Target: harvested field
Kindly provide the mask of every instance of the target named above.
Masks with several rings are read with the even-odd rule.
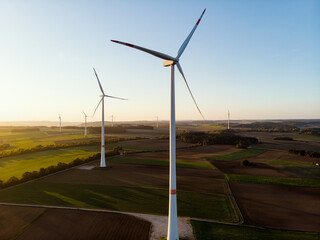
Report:
[[[112,149],[117,146],[121,146],[125,151],[130,152],[135,151],[133,152],[140,151],[158,151],[162,150],[164,151],[168,151],[169,147],[169,140],[167,139],[142,139],[140,140],[120,141],[121,142],[114,143],[110,143],[106,144],[106,148],[108,149]],[[179,141],[177,141],[176,147],[179,148],[184,148],[193,146],[193,144],[190,144]]]
[[[315,160],[314,159],[293,154],[289,154],[288,152],[280,151],[274,151],[270,150],[265,152],[264,153],[249,159],[255,162],[264,162],[264,163],[269,160],[273,160],[278,159],[276,160],[295,161],[307,162],[311,163]]]
[[[16,239],[31,240],[40,240],[44,239],[49,240],[55,240],[57,239],[62,240],[101,239],[108,240],[121,239],[125,240],[129,239],[136,240],[148,240],[151,226],[149,222],[137,218],[133,216],[115,213],[93,212],[76,210],[56,209],[47,209],[47,211],[34,223]]]
[[[293,174],[276,168],[263,163],[257,163],[254,161],[250,159],[250,162],[255,163],[253,166],[243,166],[242,164],[242,160],[230,161],[210,161],[214,164],[213,165],[220,169],[223,172],[229,174],[240,174],[251,175],[266,176],[287,177],[297,177]]]
[[[11,206],[0,206],[0,239],[12,239],[20,233],[36,219],[46,210],[43,208],[38,208],[34,207],[30,208]]]
[[[48,182],[73,183],[94,184],[105,185],[122,186],[151,187],[168,189],[169,168],[164,166],[143,165],[135,164],[125,164],[109,163],[109,167],[105,169],[84,170],[78,169],[74,169],[55,175],[50,176],[42,180]],[[177,188],[182,190],[206,193],[215,193],[224,194],[225,192],[224,177],[219,171],[208,169],[177,168]],[[99,162],[95,162],[96,166],[98,166]],[[94,163],[90,163],[91,166]]]
[[[205,161],[203,158],[207,157],[208,155],[211,156],[225,154],[227,154],[239,151],[239,149],[229,145],[212,145],[208,146],[199,146],[181,149],[177,149],[176,154],[177,161],[181,160],[182,161]],[[169,152],[167,151],[164,151],[160,152],[155,152],[137,153],[133,155],[131,155],[135,157],[138,158],[144,157],[142,158],[163,159],[169,159]]]
[[[246,226],[238,225],[230,225],[215,223],[195,221],[191,221],[193,227],[194,233],[197,239],[206,240],[227,240],[231,239],[254,240],[271,240],[269,239],[278,240],[318,240],[319,235],[317,233],[309,232],[290,231],[284,230],[279,230],[262,228],[258,228]]]
[[[271,228],[293,230],[304,231],[319,232],[320,220],[320,210],[319,206],[320,192],[320,188],[312,187],[283,186],[275,185],[252,184],[242,183],[230,183],[230,186],[246,222],[253,225]]]

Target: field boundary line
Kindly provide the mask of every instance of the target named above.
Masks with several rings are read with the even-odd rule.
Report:
[[[234,225],[243,225],[244,223],[244,219],[239,207],[235,199],[230,187],[228,180],[226,178],[224,173],[211,162],[210,162],[217,170],[218,171],[222,174],[223,174],[226,186],[228,192],[228,196],[230,200],[231,204],[232,207],[236,215],[238,222]]]

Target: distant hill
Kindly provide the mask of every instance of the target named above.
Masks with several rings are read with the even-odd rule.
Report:
[[[59,126],[59,121],[0,121],[0,126],[45,126],[50,127],[55,126]],[[80,122],[62,122],[62,126],[78,126],[82,123]]]

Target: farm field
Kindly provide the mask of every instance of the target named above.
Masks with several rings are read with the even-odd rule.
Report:
[[[225,174],[237,203],[243,215],[245,222],[257,226],[272,228],[315,232],[319,231],[320,221],[320,213],[316,205],[320,198],[320,187],[319,168],[312,164],[313,159],[286,153],[288,152],[280,151],[269,150],[257,155],[249,155],[238,152],[217,157],[210,162]],[[244,165],[243,160],[248,160],[252,165]],[[250,151],[255,149],[244,150]]]
[[[1,192],[0,197],[1,201],[10,202],[22,202],[82,207],[105,208],[105,209],[162,214],[167,214],[168,174],[168,167],[162,166],[147,165],[134,163],[128,164],[111,162],[108,169],[93,168],[93,170],[72,169],[68,171],[48,177],[40,181],[28,184]],[[226,192],[223,177],[220,173],[215,170],[210,168],[204,169],[194,168],[191,164],[187,167],[177,168],[177,183],[180,187],[178,191],[179,198],[178,203],[181,207],[179,212],[180,216],[192,216],[200,218],[216,219],[227,221],[234,221],[235,217]],[[157,207],[153,206],[156,200],[158,203]],[[144,202],[142,209],[139,203]]]
[[[30,207],[12,206],[0,206],[0,226],[10,226],[5,228],[0,228],[0,239],[19,239],[23,240],[58,239],[107,239],[111,240],[116,239],[127,240],[125,239],[142,240],[148,240],[150,232],[151,224],[148,222],[130,215],[114,213],[85,211],[62,209],[54,209]]]
[[[24,172],[39,171],[40,168],[44,168],[53,165],[57,165],[59,162],[68,163],[78,158],[83,158],[88,157],[93,155],[93,151],[97,152],[98,150],[96,146],[82,146],[80,147],[73,147],[54,150],[50,150],[31,153],[14,156],[2,158],[0,158],[0,180],[4,181],[8,179],[13,176],[20,178]]]
[[[216,223],[202,222],[193,220],[192,223],[193,228],[196,239],[207,240],[228,240],[232,239],[261,240],[279,239],[284,240],[316,240],[320,237],[318,233],[310,232],[288,231],[284,230],[279,230],[264,228],[265,229],[245,226],[228,225]]]
[[[277,185],[259,184],[237,183],[232,182],[230,185],[233,193],[244,217],[246,222],[257,226],[281,229],[316,232],[319,231],[320,219],[319,201],[320,193],[320,187],[310,187],[288,186]]]
[[[79,140],[98,139],[98,136],[89,134],[87,138],[85,138],[82,129],[64,129],[61,135],[58,129],[49,128],[45,127],[33,128],[29,131],[14,132],[19,128],[13,127],[0,127],[0,144],[3,143],[9,144],[16,148],[30,148],[34,147],[38,145],[46,145],[55,144],[58,142],[72,140]],[[28,129],[27,127],[23,129]]]

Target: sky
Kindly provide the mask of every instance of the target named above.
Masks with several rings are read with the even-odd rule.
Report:
[[[89,115],[89,121],[101,121],[101,108],[91,117],[99,101],[100,90],[92,68],[96,69],[106,94],[129,99],[128,101],[105,99],[105,120],[110,121],[113,114],[115,121],[148,120],[168,120],[170,116],[170,69],[162,66],[163,60],[137,50],[113,43],[111,39],[127,42],[165,53],[175,58],[178,50],[205,8],[207,9],[189,44],[180,59],[180,63],[193,94],[206,120],[222,120],[227,118],[228,108],[232,119],[320,119],[320,0],[270,0],[266,1],[246,0],[201,0],[197,1],[183,0],[148,1],[144,0],[131,1],[63,0],[48,1],[38,0],[1,0],[0,8],[0,121],[57,121],[60,112],[63,121],[84,121],[83,110]],[[202,120],[196,108],[180,74],[176,71],[175,79],[176,89],[176,120]]]

